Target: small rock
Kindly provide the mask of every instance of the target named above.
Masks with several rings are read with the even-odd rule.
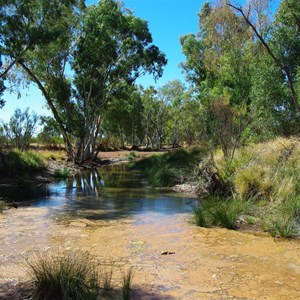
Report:
[[[163,251],[162,250],[161,255],[168,255],[175,254],[175,252],[167,251]]]

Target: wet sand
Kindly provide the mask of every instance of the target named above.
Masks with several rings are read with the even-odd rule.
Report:
[[[0,299],[6,299],[18,284],[27,280],[26,261],[37,251],[49,251],[54,249],[69,250],[74,249],[89,251],[103,264],[113,268],[113,285],[120,286],[123,271],[132,266],[134,271],[133,283],[135,299],[300,299],[300,242],[295,240],[274,239],[267,235],[232,231],[224,229],[208,229],[196,227],[189,222],[190,214],[186,213],[168,215],[161,218],[161,214],[153,212],[124,219],[93,221],[79,218],[73,219],[50,208],[40,207],[22,207],[18,209],[10,209],[0,215]],[[162,251],[176,252],[171,255],[161,255]]]

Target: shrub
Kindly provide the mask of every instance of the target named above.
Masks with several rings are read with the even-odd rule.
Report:
[[[162,155],[154,155],[136,162],[133,164],[133,168],[136,169],[142,170],[145,174],[149,181],[152,186],[172,186],[179,182],[183,182],[189,176],[191,176],[191,172],[204,153],[206,153],[206,149],[198,148],[194,147],[189,149],[179,149],[166,153]]]
[[[41,255],[37,255],[29,264],[29,273],[31,277],[31,281],[33,290],[33,299],[44,300],[73,300],[98,299],[99,296],[102,289],[100,285],[100,276],[97,270],[94,258],[89,254],[85,252],[72,252],[70,253],[48,253]]]
[[[68,169],[64,167],[64,168],[59,169],[55,169],[54,172],[53,176],[56,178],[66,179],[67,178],[70,176],[70,173]]]

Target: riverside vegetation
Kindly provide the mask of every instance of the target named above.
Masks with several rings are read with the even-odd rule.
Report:
[[[121,288],[122,292],[118,292],[111,284],[112,275],[112,271],[107,270],[102,266],[97,261],[92,255],[87,252],[78,251],[64,252],[52,252],[41,254],[39,253],[32,257],[28,261],[28,272],[31,278],[28,287],[28,292],[32,295],[32,299],[41,300],[66,300],[70,299],[79,300],[109,299],[114,298],[126,300],[131,299],[133,272],[131,268],[123,275],[123,284]]]
[[[241,227],[264,230],[274,236],[289,237],[296,237],[300,235],[300,199],[299,195],[300,187],[299,181],[300,167],[299,155],[300,151],[300,142],[296,139],[278,138],[269,142],[254,144],[237,149],[235,157],[231,160],[225,159],[220,149],[210,155],[207,147],[175,150],[160,156],[154,156],[135,162],[133,167],[144,171],[151,185],[159,187],[164,186],[169,186],[190,181],[198,182],[197,192],[200,198],[200,206],[195,209],[195,221],[197,225],[206,227],[217,226],[233,229],[237,229]]]

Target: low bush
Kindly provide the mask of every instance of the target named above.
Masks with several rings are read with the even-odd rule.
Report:
[[[31,277],[31,281],[33,292],[33,299],[42,300],[86,300],[99,299],[99,295],[109,287],[110,281],[109,277],[103,281],[106,285],[100,286],[101,281],[100,274],[97,270],[97,264],[92,256],[85,252],[72,252],[68,253],[46,253],[42,255],[38,255],[29,261],[29,273]]]
[[[53,176],[56,178],[65,179],[69,177],[70,175],[70,173],[68,169],[66,168],[62,168],[60,169],[55,169],[54,172]]]
[[[179,149],[171,151],[162,155],[154,155],[136,162],[132,166],[133,169],[138,169],[143,171],[152,186],[160,186],[158,187],[172,186],[177,183],[181,183],[185,181],[188,177],[192,176],[191,170],[194,170],[197,163],[206,153],[207,155],[207,149],[205,148],[194,147],[189,149]]]

